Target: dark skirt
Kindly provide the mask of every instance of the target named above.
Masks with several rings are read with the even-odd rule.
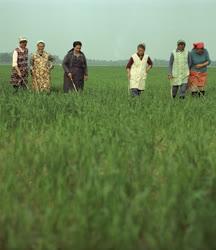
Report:
[[[22,77],[20,77],[17,73],[16,69],[13,68],[12,70],[11,79],[10,83],[14,86],[18,86],[27,85],[28,83],[28,69],[20,70],[22,75]]]
[[[75,90],[74,86],[75,84],[75,86],[78,91],[82,91],[84,88],[84,70],[80,68],[73,68],[71,71],[73,79],[73,83],[70,78],[69,78],[67,73],[64,74],[64,84],[63,88],[65,93],[68,93],[69,91],[73,91]],[[74,85],[73,84],[74,82]]]

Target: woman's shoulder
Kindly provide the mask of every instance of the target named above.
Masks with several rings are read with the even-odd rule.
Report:
[[[83,52],[79,52],[81,53],[81,57],[82,56],[85,58],[86,57],[84,53]]]
[[[204,53],[207,54],[208,54],[208,51],[205,47],[204,49]]]
[[[49,57],[47,58],[51,57],[51,54],[46,51],[44,51],[44,53],[45,57]]]
[[[190,56],[196,56],[197,54],[195,50],[196,49],[192,49],[190,52]]]
[[[134,61],[135,60],[139,58],[137,54],[138,53],[133,53],[135,54],[132,54],[131,59],[132,57]]]

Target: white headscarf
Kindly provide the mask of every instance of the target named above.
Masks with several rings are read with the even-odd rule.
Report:
[[[43,40],[39,40],[37,43],[37,45],[41,43],[45,45],[45,42]]]
[[[25,42],[23,41],[28,42],[27,38],[26,38],[22,36],[19,37],[19,42]]]

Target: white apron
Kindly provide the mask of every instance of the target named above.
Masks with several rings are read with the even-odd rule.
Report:
[[[147,69],[148,63],[147,63],[149,55],[144,55],[143,59],[141,60],[137,54],[134,54],[132,57],[134,62],[131,68],[130,75],[131,73],[130,85],[130,89],[136,88],[137,89],[141,90],[145,90],[145,86],[147,77]]]
[[[188,58],[188,53],[190,53],[186,50],[182,52],[174,50],[173,52],[174,58],[174,60],[172,72],[173,78],[171,81],[171,85],[180,85],[185,84],[188,82],[188,78],[190,73],[189,71]]]

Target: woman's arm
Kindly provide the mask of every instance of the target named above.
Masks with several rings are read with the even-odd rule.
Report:
[[[30,61],[30,68],[31,76],[33,74],[34,60],[34,55],[32,55]]]
[[[206,61],[205,62],[201,64],[197,64],[196,67],[196,68],[200,69],[198,68],[203,68],[209,66],[211,63],[211,59],[210,59],[208,51],[207,50],[205,51],[206,55]]]
[[[87,60],[84,54],[83,53],[84,61],[84,70],[85,80],[87,80],[88,76],[88,71]]]
[[[148,64],[147,69],[147,73],[152,69],[153,65],[153,63],[150,57],[148,57],[147,64]]]
[[[49,70],[52,70],[54,67],[54,63],[53,65],[54,61],[54,57],[52,55],[48,55],[48,64]]]
[[[210,64],[209,61],[207,61],[201,64],[198,64],[194,67],[198,69],[206,67]]]
[[[134,62],[133,58],[131,57],[128,62],[127,66],[126,67],[128,79],[129,81],[131,77],[131,68]]]
[[[190,70],[192,66],[192,61],[191,52],[188,52],[188,66]]]
[[[63,69],[64,69],[65,73],[69,74],[70,72],[68,65],[69,63],[70,57],[69,59],[69,54],[67,54],[64,58],[62,65]]]
[[[19,77],[21,77],[22,76],[19,68],[18,67],[18,62],[17,64],[18,58],[18,54],[16,50],[14,50],[13,55],[12,63],[12,67],[15,69]]]
[[[127,70],[128,81],[129,80],[131,79],[131,69],[129,68],[125,69]]]
[[[206,49],[206,56],[208,64],[207,66],[211,64],[211,60],[208,52]]]
[[[168,73],[168,78],[170,81],[173,77],[172,71],[173,71],[174,56],[173,53],[171,53],[169,62]]]

